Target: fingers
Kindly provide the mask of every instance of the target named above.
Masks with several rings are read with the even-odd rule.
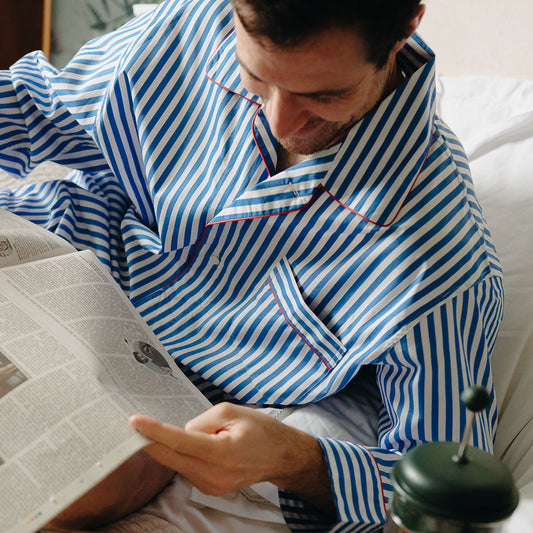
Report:
[[[150,455],[154,459],[163,465],[177,472],[183,473],[191,467],[191,462],[202,462],[200,458],[178,453],[166,446],[158,443],[154,443],[145,447],[144,451]]]
[[[269,416],[247,407],[230,404],[219,404],[188,423],[185,429],[163,423],[144,415],[135,415],[130,418],[130,425],[154,443],[144,449],[155,459],[164,465],[180,473],[202,491],[209,494],[220,494],[262,481],[279,478],[294,467],[290,459],[295,455],[291,450],[295,431]]]
[[[230,484],[218,483],[219,479],[224,479],[224,477],[219,478],[216,474],[217,466],[205,461],[201,458],[177,453],[162,444],[155,443],[145,447],[144,450],[154,459],[163,465],[177,472],[204,493],[214,495],[221,495],[233,489]]]
[[[240,487],[239,481],[235,481],[224,465],[224,454],[221,454],[220,439],[218,435],[209,435],[198,432],[189,433],[177,427],[164,424],[144,415],[134,415],[130,420],[130,424],[136,429],[155,442],[143,448],[151,457],[163,465],[179,473],[204,493],[214,495],[221,495]],[[234,468],[230,468],[230,472],[233,473]],[[211,453],[210,447],[214,447]]]
[[[171,452],[197,457],[209,457],[213,452],[214,444],[210,435],[198,432],[188,432],[176,426],[164,423],[145,415],[136,414],[129,418],[129,422],[132,427],[152,441],[168,449],[170,454]],[[161,450],[159,453],[164,454]]]

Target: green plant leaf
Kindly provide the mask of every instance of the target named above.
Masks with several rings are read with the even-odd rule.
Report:
[[[90,11],[91,11],[95,21],[90,27],[98,31],[105,31],[107,27],[106,23],[103,19],[100,14],[92,5],[88,4],[87,6]]]
[[[124,6],[125,14],[130,17],[134,15],[132,4],[129,0],[124,0]]]
[[[111,14],[109,6],[108,0],[101,0],[102,3],[105,9],[107,14],[109,15]]]

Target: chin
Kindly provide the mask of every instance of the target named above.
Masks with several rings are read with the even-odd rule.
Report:
[[[311,155],[320,151],[332,144],[332,139],[312,139],[290,138],[284,138],[279,141],[285,150],[290,153],[302,155]]]
[[[288,137],[278,140],[284,149],[290,153],[302,155],[311,155],[321,151],[329,147],[344,137],[353,126],[355,121],[340,126],[336,123],[326,123],[320,131],[309,137]]]

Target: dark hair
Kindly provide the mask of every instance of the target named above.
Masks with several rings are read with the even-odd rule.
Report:
[[[385,65],[391,51],[396,43],[408,35],[410,22],[415,17],[421,0],[231,0],[239,18],[247,32],[251,35],[265,38],[274,45],[281,48],[294,46],[309,39],[315,34],[326,29],[336,28],[354,31],[363,39],[367,47],[367,59],[379,68]]]

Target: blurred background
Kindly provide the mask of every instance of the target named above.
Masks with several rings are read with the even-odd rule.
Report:
[[[42,50],[56,67],[61,68],[67,63],[84,43],[99,35],[113,30],[123,25],[147,4],[157,4],[164,0],[0,0],[0,69],[6,69],[24,54],[38,49]]]
[[[437,54],[437,70],[444,75],[496,75],[530,79],[533,74],[533,61],[531,32],[524,23],[533,17],[533,0],[514,0],[510,3],[499,0],[423,0],[427,8],[420,30],[422,36]],[[132,18],[143,4],[157,4],[164,0],[0,0],[0,69],[5,69],[26,53],[40,48],[56,67],[62,68],[82,45],[93,37],[117,28]]]

